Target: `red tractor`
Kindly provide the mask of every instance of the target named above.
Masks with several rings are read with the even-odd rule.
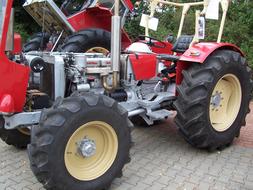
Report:
[[[223,14],[217,42],[199,42],[204,33],[204,21],[210,11],[209,0],[184,4],[160,0],[151,1],[151,15],[142,17],[142,25],[146,26],[146,32],[145,39],[139,42],[133,43],[122,52],[121,43],[121,26],[120,5],[119,0],[115,1],[111,32],[111,51],[109,55],[101,53],[74,53],[63,49],[61,52],[30,52],[22,54],[20,62],[14,62],[9,55],[10,48],[5,45],[11,45],[12,33],[11,15],[12,11],[12,0],[0,0],[0,32],[1,36],[0,47],[0,75],[1,79],[0,100],[0,111],[1,115],[0,136],[6,143],[18,146],[25,146],[31,134],[31,142],[27,147],[33,173],[46,189],[66,190],[94,190],[107,189],[115,178],[122,176],[122,169],[126,163],[130,161],[129,151],[131,142],[130,130],[133,126],[130,119],[136,116],[142,117],[149,126],[156,122],[173,116],[174,111],[177,111],[175,122],[186,141],[195,147],[210,150],[222,149],[231,144],[234,138],[239,136],[240,130],[245,123],[245,118],[249,110],[253,85],[251,71],[241,50],[233,44],[220,42],[227,12],[229,0],[221,0]],[[153,16],[159,4],[182,7],[182,17],[177,39],[168,54],[154,53],[149,45],[162,43],[148,35],[149,28],[155,28],[156,20]],[[196,31],[194,35],[181,35],[185,16],[191,6],[203,6],[202,12],[196,10]],[[40,73],[40,88],[33,89],[29,73]],[[161,45],[161,49],[166,47]]]

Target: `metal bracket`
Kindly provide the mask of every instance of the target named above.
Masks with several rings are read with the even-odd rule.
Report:
[[[5,129],[7,129],[9,130],[17,128],[21,126],[24,126],[38,124],[40,119],[41,113],[41,111],[36,111],[38,112],[26,112],[15,114],[11,116],[3,116],[5,121]]]

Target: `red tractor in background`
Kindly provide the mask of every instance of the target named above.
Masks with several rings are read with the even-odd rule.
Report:
[[[0,78],[0,111],[1,115],[0,136],[6,143],[18,146],[29,144],[29,134],[32,142],[28,145],[28,153],[33,173],[46,189],[65,190],[98,190],[107,189],[115,178],[122,176],[122,169],[126,163],[130,161],[129,151],[131,142],[130,128],[134,126],[130,119],[136,116],[141,117],[148,125],[174,116],[173,111],[177,111],[175,121],[181,133],[188,143],[198,148],[212,150],[222,149],[230,145],[239,134],[249,110],[249,103],[251,99],[253,86],[252,73],[242,52],[237,46],[229,43],[222,43],[221,39],[230,0],[220,0],[223,12],[217,42],[200,42],[204,35],[204,21],[213,10],[208,0],[190,3],[178,3],[162,0],[152,0],[150,6],[151,15],[144,15],[141,23],[146,29],[145,40],[133,43],[123,51],[121,45],[121,26],[120,1],[116,0],[111,25],[111,43],[110,54],[106,55],[102,53],[80,53],[70,52],[65,45],[60,52],[45,52],[41,51],[22,53],[20,62],[15,62],[9,58],[13,37],[12,22],[12,0],[0,0]],[[166,54],[153,52],[149,45],[156,43],[165,43],[148,36],[150,28],[156,28],[157,20],[153,17],[159,4],[181,7],[183,10],[177,39],[173,46]],[[203,7],[202,11],[196,10],[195,35],[182,35],[185,16],[192,6],[199,6]],[[29,77],[30,73],[40,73],[40,79],[39,88],[34,89]],[[67,43],[72,44],[70,39]]]
[[[72,45],[75,46],[75,52],[86,52],[97,51],[107,53],[110,49],[110,35],[107,34],[110,32],[112,11],[114,5],[114,1],[109,0],[95,0],[81,1],[65,0],[59,8],[54,1],[50,0],[38,1],[35,0],[31,1],[27,0],[23,6],[24,8],[42,28],[43,31],[31,37],[31,39],[24,46],[23,51],[26,52],[40,50],[51,51],[54,45],[58,46],[62,44],[67,37],[75,38],[75,45],[72,39]],[[131,1],[127,0],[121,2],[122,27],[123,26],[126,15],[134,9]],[[128,46],[131,42],[128,36],[123,29],[122,41],[124,47]],[[94,41],[93,46],[90,44],[81,44],[80,42],[86,41],[86,35],[88,35],[90,41]],[[84,30],[89,28],[89,31]],[[74,33],[79,31],[79,33],[75,34]],[[92,48],[96,47],[96,49]]]

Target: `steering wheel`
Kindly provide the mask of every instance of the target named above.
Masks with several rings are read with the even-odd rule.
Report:
[[[141,40],[145,40],[141,42],[144,43],[150,46],[156,47],[159,48],[164,48],[166,47],[166,43],[159,40],[155,38],[148,36],[143,35],[139,35],[139,39]],[[159,43],[156,43],[157,42]]]

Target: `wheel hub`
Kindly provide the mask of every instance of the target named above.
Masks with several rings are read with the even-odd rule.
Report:
[[[92,140],[87,138],[86,136],[84,139],[77,143],[78,150],[79,154],[85,158],[87,158],[93,156],[96,152],[96,146],[95,141]]]
[[[222,95],[221,97],[222,92],[215,91],[217,92],[213,95],[212,94],[211,102],[210,103],[213,109],[215,109],[221,106],[223,105],[221,105],[222,99]]]

